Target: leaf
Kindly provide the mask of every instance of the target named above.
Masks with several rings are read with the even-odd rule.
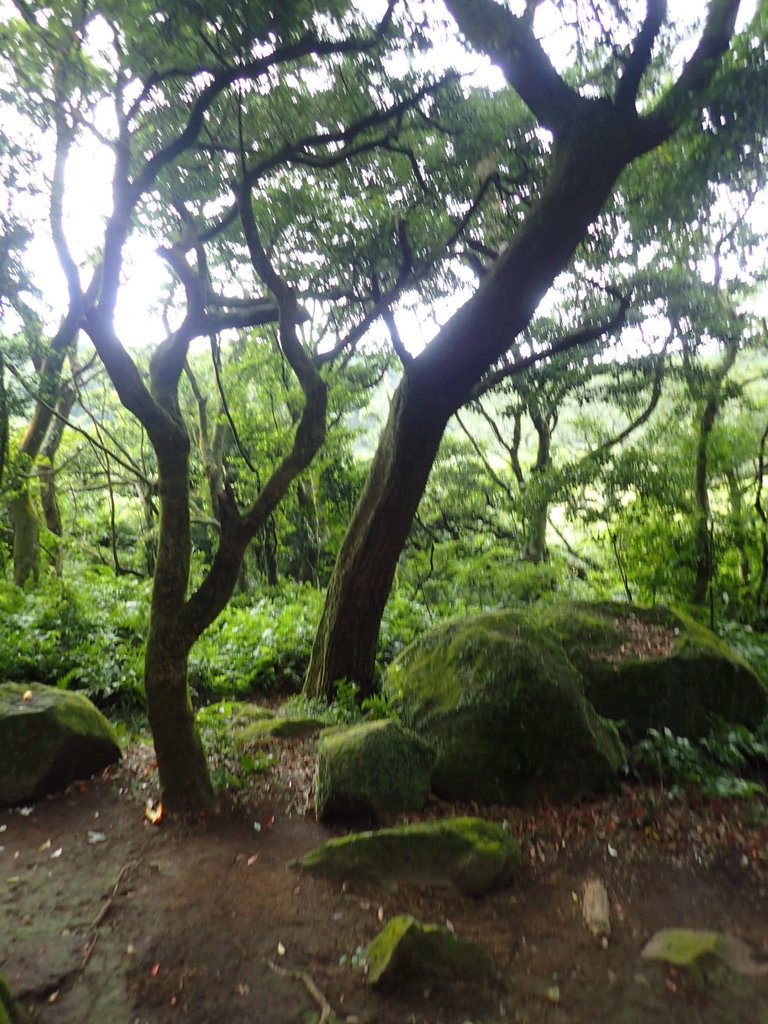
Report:
[[[151,824],[156,826],[162,823],[163,817],[163,805],[161,801],[155,807],[153,799],[151,799],[147,801],[144,814],[147,821]]]

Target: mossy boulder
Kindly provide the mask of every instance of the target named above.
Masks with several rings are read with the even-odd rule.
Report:
[[[575,798],[612,782],[625,758],[615,725],[598,715],[585,696],[583,680],[561,646],[522,613],[506,612],[451,623],[425,635],[405,650],[389,669],[384,682],[385,693],[397,702],[402,721],[435,748],[437,756],[431,781],[436,794],[446,798],[508,803],[543,793],[563,798]]]
[[[669,728],[673,734],[695,739],[706,734],[716,718],[753,727],[768,713],[768,692],[748,664],[711,631],[678,609],[642,609],[626,605],[555,606],[545,611],[542,625],[558,636],[569,657],[584,675],[586,695],[600,714],[623,722],[632,740],[642,739],[650,728]]]
[[[34,799],[63,788],[74,779],[88,777],[121,757],[118,736],[107,720],[84,695],[36,683],[5,683],[0,686],[0,804],[12,804]]]
[[[474,980],[493,980],[494,967],[490,957],[482,947],[460,938],[442,926],[422,924],[410,915],[401,915],[391,919],[365,950],[368,983],[376,987],[390,989],[402,989],[433,982],[452,983]]]
[[[430,790],[430,773],[435,753],[420,739],[393,720],[380,720],[360,724],[347,728],[328,729],[321,734],[318,750],[318,765],[316,795],[316,809],[319,820],[335,818],[379,821],[389,815],[422,808]]]
[[[308,871],[343,880],[360,880],[382,885],[402,881],[439,887],[451,887],[467,895],[478,896],[509,881],[522,860],[519,845],[502,827],[479,818],[457,817],[354,834],[330,840],[307,854],[293,864]]]

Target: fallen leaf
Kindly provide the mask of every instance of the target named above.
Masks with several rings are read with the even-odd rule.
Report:
[[[33,699],[33,695],[32,691],[28,689],[24,693],[21,700],[25,703],[29,703]]]
[[[145,809],[145,817],[148,822],[153,825],[160,825],[163,819],[163,805],[161,801],[155,807],[154,802],[151,798],[147,803]]]
[[[286,952],[286,949],[282,942],[278,942],[277,947],[277,952],[279,956],[284,956]]]
[[[51,848],[51,842],[50,838],[43,843],[38,847],[38,852],[43,852]]]
[[[88,830],[87,839],[88,843],[93,845],[107,841],[107,837],[105,833],[92,830]]]
[[[156,963],[151,967],[150,972],[151,977],[155,978],[158,974],[160,969],[160,963]]]
[[[258,859],[258,854],[254,854],[248,858],[246,863],[248,867],[253,866],[253,864],[255,864]]]
[[[50,858],[53,859],[57,859],[62,855],[63,849],[61,846],[51,853]]]

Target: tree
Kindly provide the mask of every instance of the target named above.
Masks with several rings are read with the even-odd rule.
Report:
[[[49,347],[51,391],[41,408],[50,415],[63,361],[80,329],[89,336],[120,400],[144,428],[156,456],[159,524],[144,682],[164,798],[171,809],[207,810],[213,799],[205,758],[194,724],[187,682],[187,658],[194,641],[222,610],[236,585],[244,552],[324,441],[328,386],[322,368],[346,358],[383,310],[417,283],[438,287],[439,261],[462,232],[474,208],[471,198],[458,218],[437,208],[438,187],[425,189],[421,169],[433,169],[450,191],[473,179],[458,169],[428,114],[435,97],[454,82],[407,70],[397,78],[388,67],[391,53],[421,45],[420,35],[394,23],[394,2],[375,25],[344,0],[318,5],[221,4],[191,9],[168,4],[54,3],[42,10],[17,1],[22,20],[7,27],[15,78],[14,103],[52,134],[57,158],[50,183],[51,226],[70,301],[60,332]],[[275,345],[302,393],[286,444],[242,508],[231,482],[215,480],[216,552],[201,583],[191,594],[190,431],[179,392],[193,340],[207,337],[215,350],[224,332],[249,330],[252,343]],[[134,232],[143,231],[159,242],[172,285],[163,340],[152,350],[148,373],[118,333],[115,317],[127,247]],[[70,248],[61,214],[68,154],[84,135],[99,141],[113,154],[112,210],[86,269]]]
[[[659,65],[653,50],[663,45],[669,25],[666,4],[650,0],[639,25],[608,4],[601,5],[601,26],[613,26],[616,39],[601,39],[595,23],[579,22],[596,54],[588,69],[572,68],[567,77],[558,73],[534,31],[535,3],[518,16],[491,0],[447,0],[446,6],[470,45],[495,61],[538,123],[553,139],[543,181],[525,196],[510,219],[506,248],[470,299],[448,322],[419,356],[407,359],[367,481],[341,549],[329,589],[305,685],[307,694],[328,696],[339,679],[355,680],[365,694],[371,687],[378,629],[399,557],[448,420],[509,349],[560,272],[565,269],[628,165],[663,145],[685,124],[697,119],[720,60],[730,44],[739,5],[735,0],[712,0],[695,51],[671,85],[660,86]],[[531,361],[546,353],[531,353]]]

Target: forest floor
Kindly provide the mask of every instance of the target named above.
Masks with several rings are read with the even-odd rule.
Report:
[[[455,1024],[510,1021],[533,1024],[692,1022],[751,1024],[768,1023],[768,977],[744,978],[725,971],[693,973],[641,960],[643,944],[660,928],[675,926],[721,930],[749,942],[757,959],[768,959],[768,800],[722,802],[672,797],[656,788],[626,785],[620,792],[580,806],[490,809],[489,817],[506,819],[522,844],[525,862],[512,886],[478,899],[413,887],[384,890],[305,877],[288,863],[332,834],[306,812],[311,784],[312,740],[284,742],[273,771],[258,778],[252,791],[214,820],[147,822],[144,807],[156,784],[150,748],[132,747],[119,767],[28,808],[0,810],[0,968],[34,1021],[46,1024],[222,1024],[338,1022]],[[489,991],[455,984],[394,996],[369,990],[359,968],[359,951],[391,916],[402,913],[445,924],[487,948],[498,966],[499,983]],[[601,879],[610,896],[613,930],[607,943],[591,936],[582,919],[581,896],[585,881]],[[425,816],[478,812],[478,808],[431,803]]]

